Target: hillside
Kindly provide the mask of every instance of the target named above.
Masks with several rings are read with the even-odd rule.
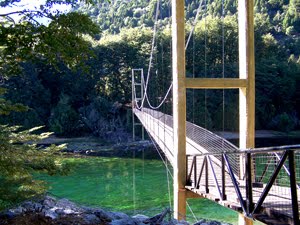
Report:
[[[299,110],[295,103],[300,101],[300,86],[299,69],[300,39],[299,0],[256,0],[255,5],[255,34],[257,102],[257,129],[281,129],[286,130],[295,129],[299,124]],[[187,74],[203,74],[203,57],[204,53],[203,48],[204,38],[208,37],[206,49],[207,64],[212,72],[220,71],[221,65],[212,61],[221,60],[221,35],[222,23],[225,23],[225,48],[226,58],[225,73],[237,74],[237,18],[237,0],[209,0],[205,1],[197,0],[186,0],[186,15],[187,27],[189,31],[201,1],[202,3],[199,20],[196,24],[193,48],[189,48],[187,52]],[[140,36],[148,29],[153,29],[157,1],[135,0],[115,0],[108,3],[104,1],[95,5],[79,5],[76,10],[88,15],[100,26],[102,33],[100,40],[114,39],[111,34],[119,40],[127,34],[139,30]],[[170,1],[161,1],[159,9],[158,26],[162,33],[166,33],[170,24]],[[229,94],[227,115],[235,115],[239,113],[233,110],[236,99],[235,94]],[[220,105],[220,97],[214,97],[210,107],[210,112],[218,111],[216,105]],[[220,129],[220,122],[208,122],[210,129]],[[237,128],[237,124],[231,119],[227,128],[233,129]],[[168,54],[166,49],[158,50],[159,54]],[[165,48],[169,48],[165,36],[163,37]],[[193,64],[193,59],[198,65]],[[201,125],[202,119],[198,119]],[[222,22],[222,15],[225,22]],[[144,67],[147,65],[138,65]],[[204,107],[199,105],[200,109]]]
[[[103,32],[107,32],[115,34],[120,32],[121,28],[148,27],[152,27],[154,23],[154,18],[156,7],[156,0],[113,0],[109,3],[106,1],[101,1],[97,4],[93,5],[88,5],[82,4],[77,6],[76,10],[88,15],[98,24]],[[300,30],[299,14],[300,0],[255,0],[255,6],[256,18],[263,17],[265,22],[268,23],[268,29],[273,33],[284,35],[294,35],[298,34]],[[222,0],[209,0],[205,1],[199,0],[186,0],[186,17],[187,21],[193,21],[200,3],[202,1],[202,12],[200,18],[206,13],[213,16],[222,16],[222,8],[224,8],[224,15],[234,15],[237,11],[237,0]],[[168,25],[171,10],[170,1],[161,1],[159,19],[163,25]]]

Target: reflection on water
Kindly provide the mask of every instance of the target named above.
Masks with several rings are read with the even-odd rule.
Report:
[[[49,182],[51,187],[50,192],[55,196],[67,198],[78,203],[95,206],[99,206],[110,209],[124,211],[128,213],[136,211],[137,212],[143,211],[148,209],[153,210],[157,208],[155,213],[159,213],[161,209],[169,206],[167,185],[165,168],[161,161],[155,160],[147,160],[146,164],[142,159],[108,158],[94,157],[96,158],[68,159],[76,164],[73,172],[69,175],[64,177],[58,176],[51,177],[46,175],[39,175],[39,177]]]
[[[71,158],[67,160],[75,164],[73,172],[67,176],[48,176],[43,174],[38,176],[38,178],[48,181],[51,187],[50,193],[61,198],[67,198],[73,201],[84,205],[105,208],[114,211],[122,211],[131,215],[136,214],[143,214],[151,216],[160,213],[166,208],[170,207],[168,188],[167,176],[164,164],[159,160],[125,159],[127,158],[112,158],[93,157],[89,158]],[[193,200],[189,200],[189,204],[197,218],[201,218],[214,219],[235,224],[237,223],[237,214],[230,210],[217,204],[205,199],[197,199]],[[187,220],[195,222],[194,216],[188,211]],[[172,183],[170,180],[170,186],[172,189]]]

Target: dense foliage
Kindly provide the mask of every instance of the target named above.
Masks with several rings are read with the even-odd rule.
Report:
[[[103,136],[112,131],[123,129],[126,125],[124,106],[131,101],[131,68],[144,68],[145,74],[148,69],[149,56],[151,48],[151,40],[157,1],[134,0],[130,1],[98,1],[93,5],[78,4],[75,11],[62,17],[58,15],[45,29],[49,29],[45,40],[54,40],[49,44],[38,49],[32,57],[28,53],[17,63],[22,71],[22,77],[11,77],[4,82],[3,86],[7,88],[6,98],[15,103],[21,102],[30,108],[26,113],[12,113],[7,117],[2,117],[1,121],[15,125],[21,124],[28,128],[34,125],[45,125],[50,129],[60,135],[81,135],[87,133]],[[299,0],[272,0],[266,1],[256,0],[255,5],[256,83],[256,128],[261,129],[271,129],[289,131],[299,127],[299,110],[296,106],[300,96],[299,75],[299,17]],[[220,1],[204,1],[199,19],[187,50],[187,76],[202,77],[238,77],[237,17],[237,2],[233,0]],[[218,130],[224,128],[230,130],[236,130],[238,126],[237,91],[226,91],[223,98],[223,91],[192,91],[188,90],[188,119],[211,129]],[[171,74],[170,61],[171,48],[170,23],[170,1],[163,1],[160,7],[159,22],[149,89],[152,103],[157,104],[169,87]],[[187,35],[201,0],[192,1],[186,0]],[[87,15],[101,27],[101,33],[96,31],[95,25],[81,27],[75,24],[87,18],[77,12]],[[62,37],[69,39],[69,29],[71,38],[74,32],[90,34],[83,36],[79,36],[72,42],[62,42]],[[61,23],[65,25],[66,31],[56,32]],[[163,110],[170,112],[170,97]],[[86,27],[92,32],[85,32]],[[58,36],[52,37],[51,32]],[[223,74],[223,59],[225,69]]]
[[[33,178],[33,174],[38,171],[46,172],[51,175],[56,174],[65,174],[68,170],[68,166],[62,162],[58,154],[64,146],[52,146],[45,148],[38,147],[37,142],[42,139],[48,137],[50,133],[43,133],[36,131],[42,127],[30,128],[41,124],[49,115],[47,105],[52,102],[48,89],[37,78],[38,68],[33,65],[42,65],[44,71],[47,65],[58,73],[61,63],[71,71],[77,68],[86,68],[81,62],[91,56],[90,44],[84,40],[83,35],[99,33],[99,29],[87,16],[77,13],[61,14],[51,10],[53,3],[66,4],[74,4],[78,1],[48,1],[38,9],[16,11],[0,14],[0,80],[1,84],[0,91],[0,116],[6,124],[0,126],[0,210],[22,200],[34,197],[43,194],[47,189],[47,184]],[[17,0],[6,0],[0,2],[0,7],[9,7],[21,1]],[[46,26],[37,22],[42,16],[51,19],[50,24]],[[18,14],[21,20],[15,21],[11,15]],[[32,129],[25,129],[19,126],[12,125],[19,124]]]
[[[103,31],[107,31],[111,33],[119,33],[122,28],[147,27],[152,27],[154,24],[154,19],[156,8],[156,1],[140,0],[114,0],[110,2],[104,1],[100,1],[93,5],[87,5],[83,4],[76,6],[77,10],[82,12],[88,15],[100,26]],[[257,14],[257,17],[263,16],[266,21],[263,22],[268,23],[268,28],[275,32],[289,34],[298,33],[300,28],[299,17],[299,0],[255,0],[255,10]],[[237,0],[208,0],[204,1],[200,0],[185,0],[186,10],[186,17],[187,21],[192,21],[195,16],[200,3],[203,2],[202,7],[202,16],[205,13],[214,17],[221,17],[224,9],[225,15],[233,15],[237,13]],[[169,23],[169,19],[171,12],[170,5],[170,1],[161,1],[159,20],[161,24],[166,25]]]
[[[0,210],[25,199],[34,197],[43,194],[46,190],[47,185],[41,181],[33,179],[33,172],[39,171],[46,172],[51,175],[60,173],[65,174],[69,169],[68,165],[61,162],[61,161],[55,154],[65,147],[63,146],[52,146],[41,149],[36,144],[38,140],[48,137],[50,133],[42,133],[38,135],[33,133],[40,127],[38,127],[28,130],[22,130],[17,126],[0,125],[0,179],[1,183],[0,190]],[[21,112],[26,110],[27,108],[19,104],[13,104],[0,97],[0,115],[9,114],[12,110]],[[4,89],[0,89],[1,93]]]

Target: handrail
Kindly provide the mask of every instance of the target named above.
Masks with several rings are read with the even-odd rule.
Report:
[[[201,178],[204,166],[210,165],[212,173],[210,175],[214,184],[210,184],[214,189],[217,196],[220,196],[223,201],[227,200],[225,192],[229,186],[233,187],[237,198],[243,213],[249,217],[254,217],[261,213],[261,208],[269,208],[285,215],[293,220],[293,224],[300,224],[299,217],[299,206],[297,189],[299,189],[296,173],[300,172],[299,156],[300,145],[290,145],[286,146],[279,146],[264,148],[258,148],[235,152],[211,153],[193,154],[187,155],[187,161],[192,158],[192,162],[187,173],[188,180],[186,184],[199,193],[201,187],[205,187],[207,191],[208,184],[207,181],[200,183]],[[233,173],[231,163],[228,159],[228,154],[245,154],[245,161],[246,159],[245,170],[246,180],[240,184]],[[218,165],[213,165],[209,160],[210,156],[215,156],[218,155],[223,158],[230,176],[230,180],[225,181],[225,167]],[[260,185],[257,183],[251,183],[256,176],[261,185],[255,187],[254,184]],[[270,158],[279,158],[278,162],[271,162]],[[269,202],[266,198],[276,198],[280,199]],[[266,164],[265,170],[260,168]],[[268,167],[269,163],[272,167],[266,171]],[[258,179],[261,175],[265,179]],[[222,180],[221,185],[217,180]],[[283,175],[285,181],[281,181]],[[257,196],[254,202],[253,196]],[[284,204],[278,201],[282,201],[285,200]],[[205,176],[209,175],[207,170]],[[290,209],[287,213],[286,207]],[[280,151],[283,154],[276,154]],[[294,158],[297,152],[297,159]],[[215,170],[221,171],[218,174]],[[278,206],[278,204],[283,204],[282,206]],[[288,165],[284,164],[288,161]],[[201,168],[200,170],[195,168]]]
[[[226,154],[238,154],[255,153],[253,154],[262,153],[268,153],[279,152],[285,150],[290,150],[295,151],[299,150],[300,152],[300,145],[288,145],[284,146],[275,146],[271,147],[255,148],[251,148],[243,150],[243,149],[235,151],[228,151],[230,152],[225,151],[221,151],[217,153],[210,153],[212,152],[206,153],[189,154],[186,156],[203,156],[214,155],[214,156]]]

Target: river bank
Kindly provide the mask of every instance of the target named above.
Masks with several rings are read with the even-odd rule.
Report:
[[[120,212],[116,212],[106,211],[100,208],[94,208],[78,205],[66,199],[57,199],[51,196],[46,196],[42,198],[34,201],[27,201],[21,204],[17,207],[0,213],[0,225],[6,225],[10,224],[15,225],[72,225],[76,224],[85,225],[189,225],[189,222],[172,219],[172,212],[167,209],[163,210],[160,214],[155,215],[151,217],[139,214],[132,216],[128,216],[127,214]],[[212,221],[202,219],[193,225],[229,225],[231,224]]]
[[[149,159],[159,159],[160,157],[156,149],[153,144],[150,140],[130,141],[130,137],[126,142],[120,142],[113,138],[108,141],[98,138],[90,136],[84,137],[67,138],[57,137],[53,135],[37,143],[41,146],[48,146],[52,144],[66,144],[65,153],[69,153],[72,155],[92,156],[115,157],[133,157]],[[284,145],[299,144],[300,142],[300,131],[295,131],[288,133],[278,131],[266,130],[256,130],[256,147],[263,147]],[[238,146],[239,133],[235,132],[221,131],[214,133],[228,140],[234,144]]]
[[[91,143],[91,146],[100,147],[115,145],[117,145],[121,146],[124,144],[128,143],[128,145],[132,145],[132,143],[147,143],[147,141],[140,141],[134,142],[129,139],[130,134],[127,134],[128,137],[126,142],[121,142],[114,138],[109,139],[109,141],[98,138],[92,136],[82,137],[71,137],[73,138],[56,137],[54,134],[49,137],[40,141],[39,144],[47,145],[54,144],[59,144],[66,143],[70,144],[74,143],[78,144],[79,143]],[[300,138],[300,130],[288,132],[289,133],[285,132],[270,130],[256,130],[255,133],[255,138]],[[239,133],[237,132],[225,131],[215,131],[216,134],[228,140],[238,139],[239,137]]]
[[[138,158],[153,159],[160,159],[156,149],[153,145],[151,141],[147,140],[133,141],[129,141],[120,143],[113,141],[108,141],[90,136],[86,137],[66,138],[57,137],[53,135],[48,138],[42,140],[38,142],[38,145],[43,146],[48,146],[52,144],[56,144],[57,145],[62,144],[66,144],[66,148],[62,152],[69,153],[72,155],[95,156],[110,157],[134,157]]]

